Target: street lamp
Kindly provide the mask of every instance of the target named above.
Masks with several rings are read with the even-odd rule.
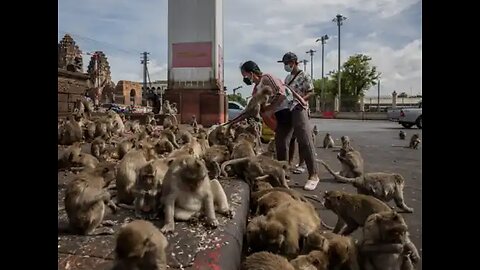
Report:
[[[313,74],[313,56],[316,51],[311,49],[305,53],[310,54],[311,58],[310,63],[311,61],[311,75],[312,81],[314,77]]]
[[[341,72],[340,57],[341,59],[340,50],[340,29],[342,24],[343,26],[343,21],[347,19],[347,18],[340,14],[337,14],[335,18],[332,21],[336,23],[337,23],[338,29],[338,74],[338,92],[339,112],[341,109]]]
[[[243,88],[243,86],[240,86],[236,87],[232,90],[234,95],[236,95],[236,90],[241,89],[239,88]]]
[[[305,73],[306,69],[306,63],[310,61],[307,60],[305,59],[300,61],[302,62],[304,66],[303,65],[304,69],[303,67]]]
[[[328,35],[324,35],[320,37],[322,38],[317,39],[316,42],[321,41],[322,47],[322,85],[322,91],[321,93],[323,106],[322,107],[323,112],[325,109],[325,94],[324,96],[325,91],[324,72],[324,46],[329,38]]]

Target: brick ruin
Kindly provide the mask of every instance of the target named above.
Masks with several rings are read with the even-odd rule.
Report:
[[[92,54],[86,73],[83,70],[83,61],[82,52],[69,34],[66,34],[58,44],[58,114],[73,112],[74,103],[79,97],[87,95],[98,103],[116,103],[130,105],[133,99],[136,105],[140,105],[142,101],[142,94],[141,85],[137,83],[126,81],[119,81],[117,86],[112,82],[110,68],[106,55],[101,51],[97,51]]]
[[[135,105],[141,105],[142,103],[142,85],[139,83],[134,82],[130,81],[120,80],[122,81],[119,81],[115,88],[114,93],[115,99],[115,103],[130,105],[134,104]]]

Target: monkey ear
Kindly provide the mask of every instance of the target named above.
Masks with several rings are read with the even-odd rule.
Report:
[[[167,165],[170,166],[175,159],[176,158],[172,158],[167,161]]]

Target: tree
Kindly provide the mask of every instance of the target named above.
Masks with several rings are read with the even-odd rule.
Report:
[[[363,54],[355,54],[348,59],[343,65],[341,79],[341,90],[342,88],[341,102],[342,108],[349,109],[353,109],[358,101],[359,97],[363,97],[365,92],[371,87],[377,84],[380,73],[377,72],[376,67],[370,65],[371,57]],[[327,79],[325,89],[327,98],[333,98],[338,92],[338,71],[334,73]],[[321,89],[321,80],[318,79],[319,89]]]
[[[401,98],[407,98],[408,96],[406,92],[403,92],[399,94],[398,97]]]
[[[227,96],[229,101],[234,101],[239,103],[243,106],[246,106],[247,104],[246,100],[244,99],[240,93],[236,94],[230,94]]]

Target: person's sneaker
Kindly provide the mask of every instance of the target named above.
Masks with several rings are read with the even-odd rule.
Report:
[[[305,172],[306,170],[305,165],[296,165],[296,167],[293,171],[294,174],[301,174]]]
[[[315,190],[319,182],[319,177],[317,176],[315,176],[310,179],[308,179],[304,187],[305,190],[311,191]]]

